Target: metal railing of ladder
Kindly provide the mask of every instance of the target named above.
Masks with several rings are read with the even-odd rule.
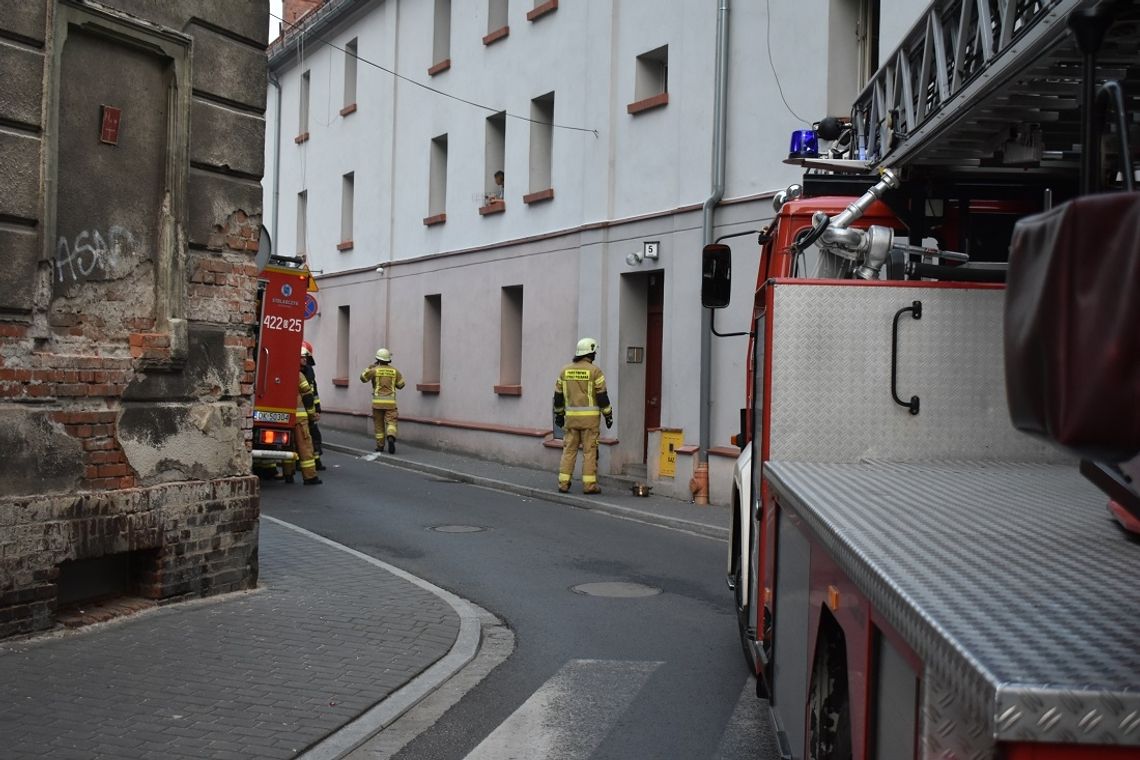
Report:
[[[870,165],[885,164],[897,167],[906,163],[943,130],[967,116],[971,108],[1013,78],[1023,68],[1065,36],[1067,15],[1088,0],[953,0],[933,2],[898,47],[872,77],[853,105],[851,117],[854,128],[853,154],[867,159]]]

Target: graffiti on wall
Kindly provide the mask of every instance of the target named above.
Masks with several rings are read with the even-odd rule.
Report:
[[[56,283],[63,286],[93,278],[112,278],[121,276],[132,268],[137,247],[135,236],[127,229],[119,225],[110,225],[105,232],[97,228],[81,230],[73,239],[61,235],[57,241],[55,258]]]

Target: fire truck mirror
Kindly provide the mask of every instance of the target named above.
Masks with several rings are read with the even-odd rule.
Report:
[[[728,245],[714,243],[704,246],[702,253],[702,282],[701,293],[702,305],[707,308],[719,309],[729,305],[731,294],[731,249]]]
[[[257,253],[255,259],[255,264],[258,271],[261,271],[267,264],[272,253],[273,246],[270,234],[266,227],[263,224],[260,229],[260,233]]]

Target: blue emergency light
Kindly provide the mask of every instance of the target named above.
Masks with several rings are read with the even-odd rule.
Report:
[[[818,144],[818,139],[814,130],[808,129],[794,130],[790,139],[789,158],[817,158],[819,155]]]

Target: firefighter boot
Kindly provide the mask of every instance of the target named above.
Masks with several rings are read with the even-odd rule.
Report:
[[[591,483],[585,485],[583,489],[583,494],[601,494],[601,489],[597,483]]]
[[[564,482],[559,482],[558,487],[558,491],[561,493],[568,493],[570,489],[570,484],[569,480]]]
[[[307,478],[303,479],[303,485],[309,486],[322,484],[323,482],[319,477],[315,476],[312,478]]]
[[[387,438],[387,449],[389,454],[394,454],[396,450],[396,440],[395,436],[388,435]]]
[[[319,455],[315,457],[315,468],[319,471],[327,469],[325,465],[323,464],[321,459]]]

